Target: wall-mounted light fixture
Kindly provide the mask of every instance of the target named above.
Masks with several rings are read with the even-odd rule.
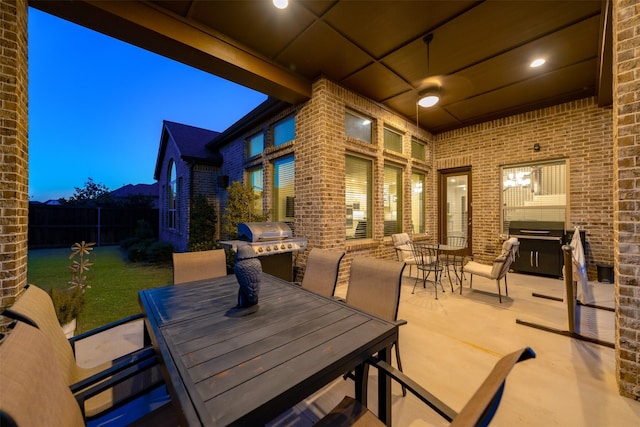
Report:
[[[418,104],[419,106],[427,108],[435,105],[439,102],[440,96],[438,88],[431,88],[426,90],[419,93]]]
[[[534,143],[533,150],[536,152],[540,151],[541,147],[539,143]]]

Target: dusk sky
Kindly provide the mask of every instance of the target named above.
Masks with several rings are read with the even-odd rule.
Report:
[[[29,197],[33,202],[72,196],[75,187],[83,187],[89,177],[113,190],[127,184],[152,184],[153,177],[163,119],[222,132],[266,99],[265,95],[139,48],[29,7]]]

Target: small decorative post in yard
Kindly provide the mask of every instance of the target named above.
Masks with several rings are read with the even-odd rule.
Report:
[[[72,272],[71,279],[68,283],[69,287],[65,290],[61,291],[52,286],[50,293],[56,312],[57,318],[67,337],[73,336],[77,326],[77,318],[84,308],[86,302],[85,297],[85,289],[90,287],[86,273],[93,264],[89,258],[95,244],[82,241],[71,246],[72,253],[69,257],[72,262],[69,268]]]

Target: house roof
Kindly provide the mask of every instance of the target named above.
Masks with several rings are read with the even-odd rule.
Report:
[[[115,190],[110,193],[112,197],[126,197],[134,195],[140,195],[154,197],[158,197],[158,182],[151,184],[128,184]]]
[[[221,133],[206,129],[192,126],[170,121],[164,120],[159,149],[154,175],[154,179],[159,179],[160,173],[160,169],[165,154],[167,143],[170,137],[174,141],[180,154],[180,157],[183,161],[194,164],[203,164],[217,166],[222,165],[222,157],[217,150],[212,150],[207,147],[207,144]]]

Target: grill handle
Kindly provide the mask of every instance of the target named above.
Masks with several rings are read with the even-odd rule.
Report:
[[[562,237],[556,236],[550,236],[530,235],[510,235],[510,237],[514,237],[520,239],[546,240],[557,241],[561,242],[562,241]]]

